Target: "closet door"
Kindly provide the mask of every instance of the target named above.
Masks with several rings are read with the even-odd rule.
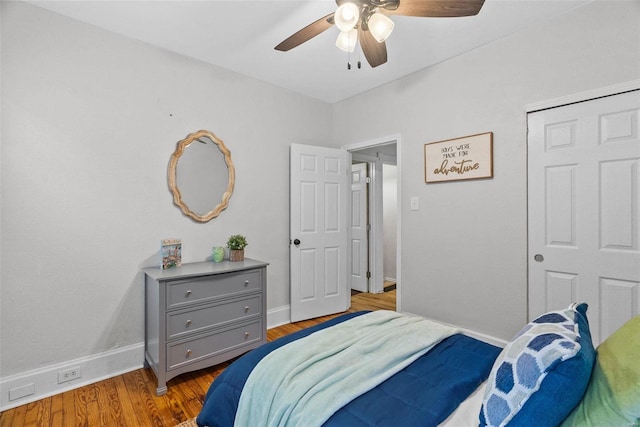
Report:
[[[640,104],[640,90],[532,113],[528,116],[529,304],[529,317],[534,318],[545,311],[563,308],[572,302],[587,302],[594,344],[601,342],[624,322],[640,312],[640,142],[638,131]]]

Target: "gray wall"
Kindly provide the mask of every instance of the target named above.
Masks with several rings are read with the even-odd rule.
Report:
[[[469,328],[508,340],[526,321],[527,299],[527,214],[526,105],[532,103],[640,78],[640,2],[614,1],[589,4],[539,27],[529,29],[335,105],[334,142],[338,146],[398,133],[402,136],[398,151],[401,179],[401,298],[403,310]],[[494,132],[494,179],[434,184],[424,184],[423,147],[425,143],[480,133]],[[420,197],[420,211],[409,211],[409,201],[412,196]],[[381,104],[385,113],[380,116]]]
[[[2,2],[1,57],[2,90],[0,180],[1,259],[0,290],[1,375],[7,376],[142,342],[143,338],[143,293],[140,267],[157,264],[160,238],[182,237],[184,262],[203,260],[233,232],[248,236],[247,256],[269,261],[268,309],[288,305],[288,146],[293,143],[340,146],[400,133],[402,252],[402,309],[508,339],[526,320],[526,132],[524,106],[528,103],[640,78],[639,2],[619,2],[589,5],[544,26],[497,42],[333,106],[314,101],[225,70],[187,59],[21,3]],[[232,151],[238,182],[228,210],[208,224],[195,224],[173,206],[166,182],[166,166],[177,141],[199,128],[213,130]],[[493,130],[495,178],[491,180],[424,185],[423,143]],[[407,209],[410,196],[420,197],[420,212]],[[374,119],[381,104],[387,105],[386,120]]]
[[[290,143],[325,144],[331,136],[331,106],[234,73],[166,52],[22,3],[2,2],[2,235],[1,306],[2,359],[1,374],[6,376],[143,341],[143,289],[140,267],[159,264],[158,251],[161,238],[182,237],[184,262],[206,260],[213,245],[223,245],[230,234],[241,233],[248,237],[247,256],[268,261],[268,308],[285,306],[289,303],[288,272],[288,152]],[[198,129],[209,129],[225,142],[236,166],[236,187],[229,206],[217,219],[205,224],[192,222],[173,205],[167,182],[167,163],[178,141]]]

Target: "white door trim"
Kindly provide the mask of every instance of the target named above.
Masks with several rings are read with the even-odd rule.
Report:
[[[613,85],[578,93],[530,104],[525,106],[525,111],[529,113],[546,109],[553,108],[573,103],[586,101],[597,98],[623,93],[628,91],[640,89],[640,79]]]
[[[340,147],[350,152],[387,144],[396,143],[397,151],[397,172],[398,176],[397,183],[397,233],[396,264],[397,268],[396,277],[397,282],[396,309],[398,312],[402,312],[401,297],[402,288],[401,285],[401,258],[402,215],[401,176],[401,136],[399,133],[374,139],[346,145]],[[370,283],[377,283],[378,279],[377,275],[382,276],[382,251],[378,251],[380,253],[376,262],[378,268],[372,272],[372,277]],[[374,243],[378,247],[382,248],[382,234],[378,233],[380,235]],[[375,292],[375,286],[371,288],[371,292]],[[379,280],[385,280],[381,276]],[[382,221],[382,217],[378,220]]]
[[[377,189],[382,187],[378,181],[379,177],[377,176],[376,167],[377,158],[373,156],[352,152],[352,161],[355,160],[366,162],[368,175],[371,180],[369,185],[367,198],[368,210],[367,214],[369,224],[371,225],[367,240],[367,246],[368,266],[370,277],[367,282],[367,292],[374,293],[379,293],[383,291],[382,285],[377,286],[381,272],[375,271],[383,257],[377,255],[376,247],[381,247],[377,244],[382,241],[382,236],[378,239],[380,229],[376,223],[379,211],[376,204],[378,199]]]
[[[355,290],[361,292],[370,292],[369,285],[369,268],[371,255],[370,232],[370,224],[368,208],[369,189],[370,165],[367,161],[361,162],[356,162],[358,156],[355,152],[352,156],[350,185],[351,199],[350,231],[351,233],[349,249],[351,256],[351,262],[348,264],[349,268],[349,273],[348,284],[351,291]],[[358,195],[354,197],[354,186]]]

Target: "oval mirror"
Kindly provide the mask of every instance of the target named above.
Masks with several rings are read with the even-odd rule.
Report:
[[[178,142],[175,152],[171,156],[169,167],[168,180],[174,203],[181,209],[184,214],[199,222],[206,222],[218,216],[228,205],[229,199],[232,195],[235,181],[235,172],[230,152],[221,140],[212,133],[204,129],[188,135],[185,139]]]

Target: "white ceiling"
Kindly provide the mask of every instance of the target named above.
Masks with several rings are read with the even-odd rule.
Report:
[[[394,16],[395,28],[387,42],[388,62],[372,70],[358,50],[351,55],[352,69],[347,71],[348,55],[334,46],[339,30],[332,28],[288,52],[274,51],[274,46],[303,27],[335,10],[336,5],[334,0],[160,0],[142,1],[90,0],[72,1],[47,0],[28,2],[58,13],[177,53],[228,69],[295,92],[331,103],[342,100],[443,61],[564,13],[593,0],[487,0],[477,16],[460,18],[423,18]],[[355,65],[361,56],[362,68],[358,70]]]

